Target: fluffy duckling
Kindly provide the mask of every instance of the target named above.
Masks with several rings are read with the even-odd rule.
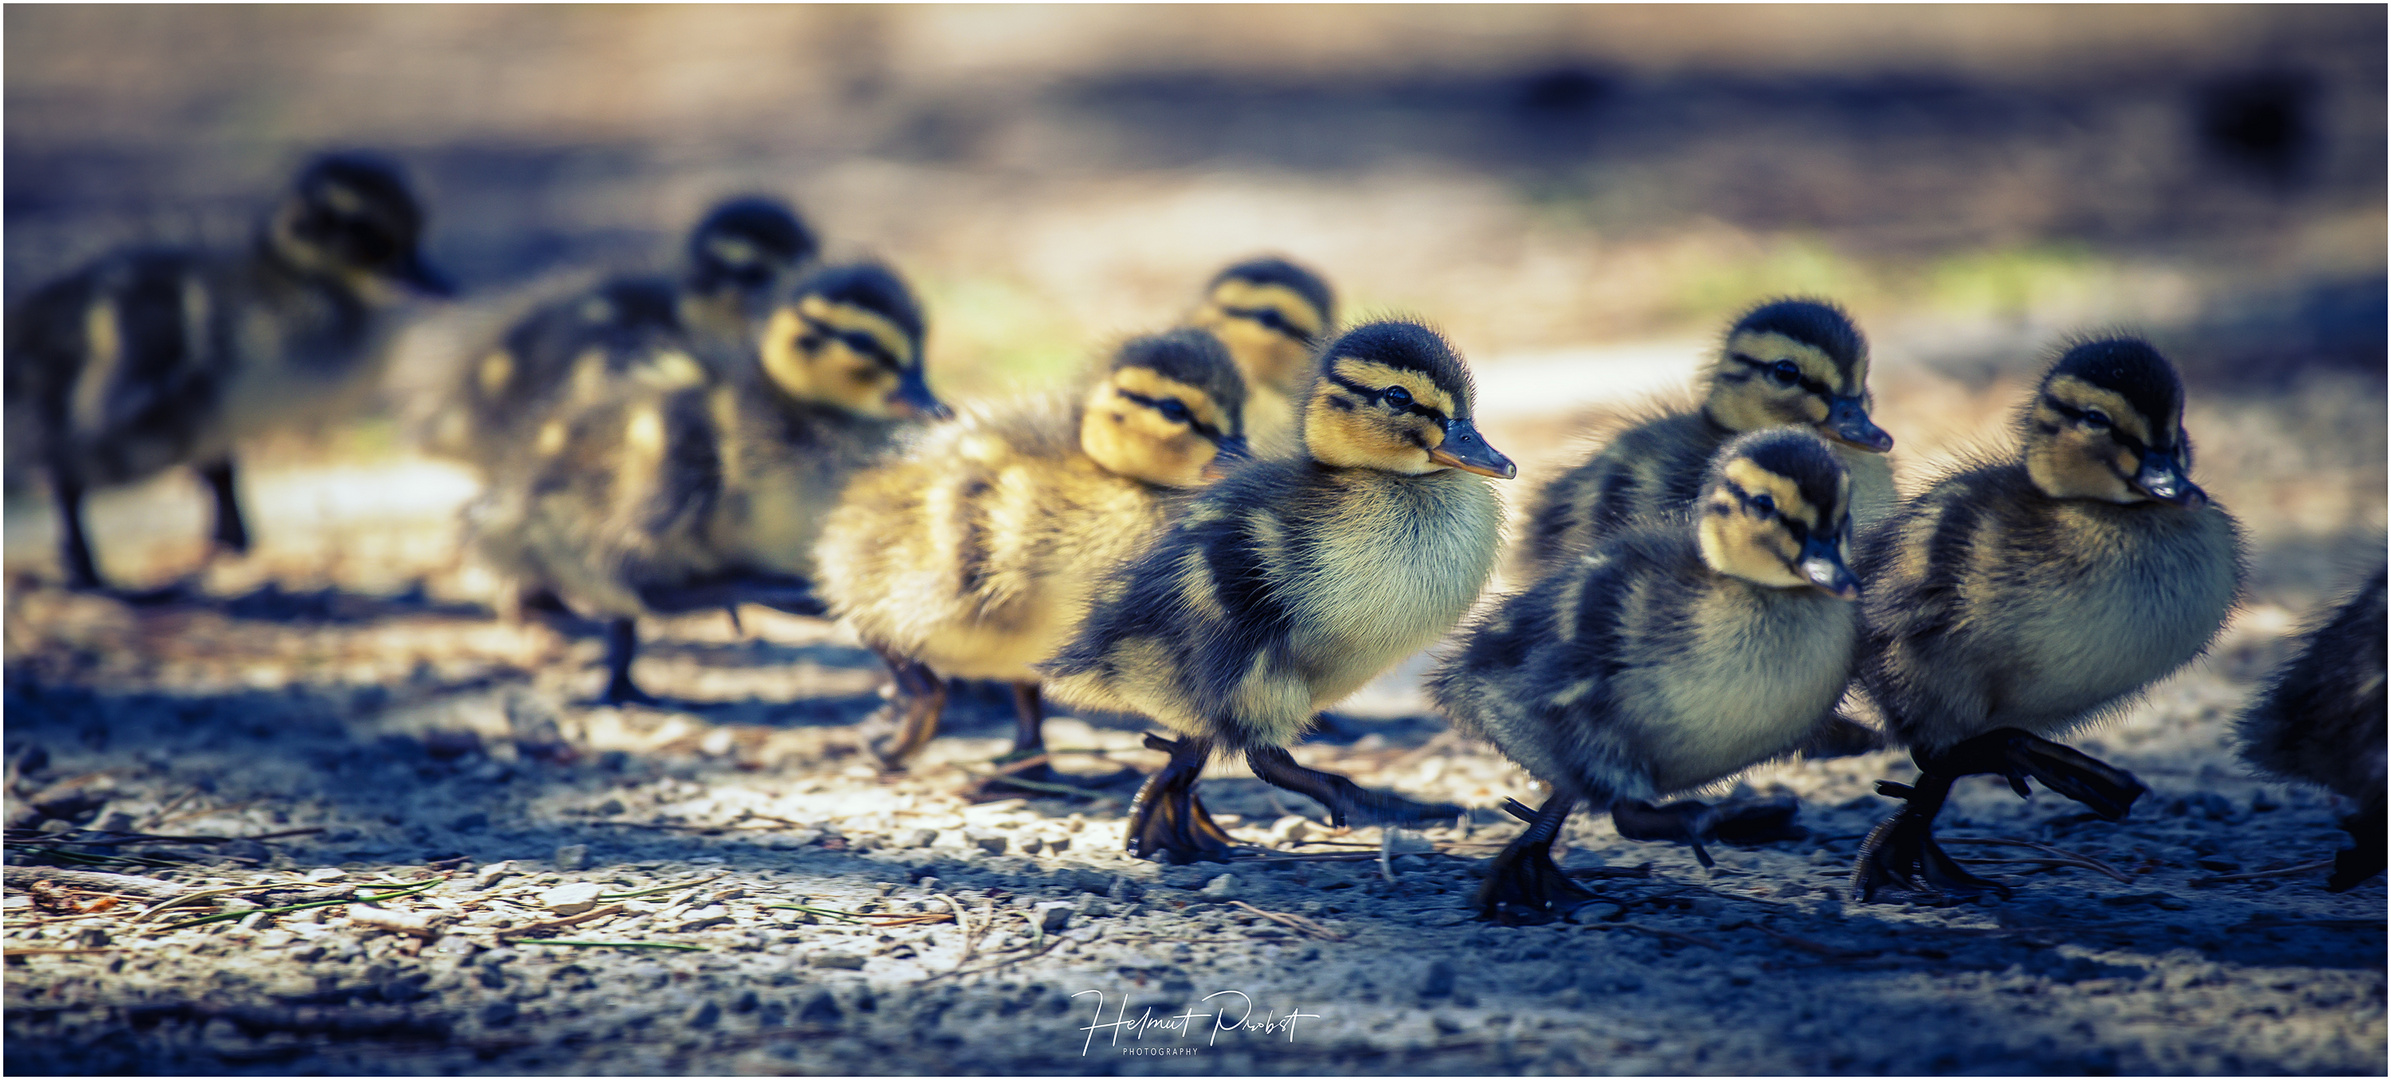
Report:
[[[848,478],[877,459],[910,420],[946,414],[922,380],[922,317],[905,283],[885,268],[867,264],[826,269],[808,278],[773,318],[756,377],[709,384],[685,355],[643,358],[620,365],[628,374],[595,402],[563,402],[505,468],[472,515],[477,548],[517,594],[548,591],[580,614],[609,621],[606,703],[653,700],[630,679],[636,616],[757,601],[819,614],[807,591],[814,541]]]
[[[784,202],[752,195],[719,203],[693,230],[688,241],[688,270],[679,281],[658,277],[615,277],[584,293],[538,307],[507,331],[497,346],[469,367],[432,440],[434,448],[476,463],[488,463],[520,439],[519,425],[548,414],[550,398],[560,393],[586,400],[605,394],[620,365],[677,356],[693,360],[709,379],[747,368],[764,320],[797,273],[814,259],[820,246],[814,233]]]
[[[1780,428],[1742,435],[1722,448],[1708,467],[1695,515],[1642,521],[1504,602],[1469,631],[1458,651],[1429,678],[1429,692],[1459,728],[1485,739],[1553,788],[1551,797],[1493,864],[1479,898],[1483,918],[1509,923],[1546,921],[1591,895],[1562,875],[1548,853],[1568,814],[1583,801],[1609,810],[1623,837],[1683,840],[1710,866],[1702,841],[1726,818],[1784,821],[1793,808],[1779,799],[1719,809],[1691,800],[1655,808],[1650,800],[1707,785],[1796,749],[1829,722],[1849,679],[1858,636],[1857,581],[1848,568],[1850,482],[1845,468],[1823,440],[1804,429]]]
[[[219,549],[246,551],[249,533],[236,495],[234,445],[261,430],[334,413],[372,385],[370,360],[378,355],[393,309],[409,292],[447,296],[451,287],[420,256],[425,213],[396,166],[374,156],[343,154],[321,157],[305,168],[245,253],[135,250],[115,254],[34,292],[8,319],[6,394],[12,427],[47,471],[60,520],[62,569],[71,588],[101,586],[82,520],[82,497],[93,487],[134,482],[178,464],[194,464],[214,496],[213,539]]]
[[[1207,285],[1205,297],[1188,322],[1210,330],[1225,343],[1244,377],[1248,390],[1247,418],[1249,435],[1258,453],[1271,457],[1290,456],[1300,451],[1296,403],[1303,398],[1313,375],[1313,351],[1334,324],[1335,303],[1333,289],[1314,272],[1283,259],[1263,256],[1226,267]]]
[[[1152,547],[1108,576],[1089,615],[1057,657],[1043,666],[1051,695],[1070,703],[1140,714],[1181,732],[1176,743],[1149,735],[1147,745],[1170,752],[1170,764],[1149,778],[1132,805],[1127,848],[1135,856],[1175,862],[1225,859],[1228,839],[1195,798],[1194,784],[1215,749],[1241,753],[1261,780],[1320,800],[1338,825],[1411,823],[1460,813],[1362,789],[1345,778],[1300,767],[1286,751],[1319,711],[1452,628],[1492,574],[1502,511],[1487,478],[1512,478],[1516,467],[1481,438],[1472,421],[1473,384],[1464,362],[1438,333],[1416,324],[1389,320],[1351,329],[1322,351],[1301,424],[1305,457],[1250,463],[1204,491]]]
[[[1788,299],[1762,304],[1737,319],[1700,379],[1704,402],[1696,409],[1665,412],[1625,427],[1591,458],[1547,485],[1538,496],[1517,556],[1524,579],[1532,581],[1564,565],[1640,516],[1681,512],[1695,503],[1708,462],[1736,434],[1778,426],[1807,426],[1829,439],[1852,479],[1854,523],[1863,530],[1890,511],[1896,499],[1886,454],[1894,440],[1870,420],[1868,343],[1842,310],[1822,300]]]
[[[915,442],[901,457],[858,476],[828,520],[817,548],[821,597],[890,665],[899,694],[884,713],[895,732],[866,744],[886,767],[898,767],[936,734],[948,677],[1002,680],[1013,684],[1019,721],[1014,757],[1044,754],[1038,663],[1054,655],[1087,611],[1094,587],[1106,572],[1137,553],[1185,500],[1182,494],[1215,478],[1221,465],[1245,456],[1242,423],[1245,388],[1236,366],[1218,339],[1203,330],[1183,329],[1132,340],[1115,353],[1109,374],[1080,402],[1048,395],[971,413]],[[1041,763],[1008,774],[1035,784],[1052,784],[1063,778]]]
[[[2116,338],[2077,343],[2051,366],[2017,416],[2018,455],[2010,461],[1963,465],[1942,477],[1861,540],[1858,572],[1870,585],[1862,605],[1866,631],[1857,680],[1922,770],[1915,788],[1880,782],[1878,791],[1908,801],[1864,843],[1852,887],[1865,898],[1889,882],[1917,892],[1967,894],[1999,886],[1967,873],[1935,846],[1930,828],[1955,779],[1978,773],[2002,774],[2022,797],[2028,776],[2116,821],[2146,789],[2131,775],[2047,739],[2117,710],[2146,687],[2202,653],[2237,600],[2243,573],[2239,526],[2188,478],[2192,449],[2181,422],[2184,390],[2172,365],[2142,340]]]
[[[2385,571],[2379,567],[2359,592],[2304,637],[2298,653],[2277,672],[2237,725],[2243,760],[2277,777],[2317,784],[2358,802],[2359,811],[2342,822],[2356,845],[2339,853],[2326,887],[2344,892],[2385,871],[2386,841],[2385,721],[2386,717],[2386,622]]]

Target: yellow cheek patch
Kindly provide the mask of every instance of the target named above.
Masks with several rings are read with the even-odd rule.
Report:
[[[735,266],[747,266],[759,261],[760,251],[755,245],[741,238],[730,236],[714,236],[709,239],[707,246],[708,253],[725,264]]]
[[[2072,375],[2065,375],[2052,380],[2045,388],[2047,394],[2073,408],[2084,411],[2097,410],[2107,415],[2115,429],[2140,441],[2145,445],[2168,445],[2173,442],[2171,429],[2165,432],[2169,439],[2156,439],[2146,420],[2136,408],[2121,395]],[[2174,418],[2168,417],[2160,421],[2172,425]]]
[[[799,300],[798,311],[803,315],[841,331],[864,333],[873,338],[891,356],[896,357],[901,367],[910,367],[915,361],[909,338],[891,321],[877,312],[852,306],[835,304],[818,295],[807,295]]]
[[[1213,308],[1274,309],[1285,322],[1309,336],[1318,337],[1325,328],[1325,314],[1317,310],[1299,293],[1284,285],[1272,283],[1256,283],[1233,278],[1222,282],[1213,289],[1209,299]]]
[[[1150,369],[1131,367],[1116,370],[1111,377],[1111,386],[1142,396],[1159,400],[1175,398],[1187,407],[1196,421],[1227,433],[1235,434],[1240,426],[1229,421],[1223,409],[1205,391],[1162,375]]]

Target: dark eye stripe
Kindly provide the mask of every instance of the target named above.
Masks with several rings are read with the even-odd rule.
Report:
[[[2139,453],[2148,453],[2151,447],[2125,430],[2113,418],[2106,430],[2113,440]],[[2091,410],[2077,408],[2066,403],[2053,395],[2047,393],[2041,398],[2041,402],[2071,421],[2081,421]]]
[[[1117,387],[1113,391],[1120,397],[1156,411],[1161,412],[1162,400]],[[1211,440],[1216,442],[1227,436],[1220,428],[1195,419],[1192,414],[1184,421],[1191,429]]]
[[[1328,379],[1343,388],[1366,399],[1375,400],[1381,396],[1381,390],[1355,382],[1331,370],[1325,375]],[[1448,418],[1440,411],[1419,402],[1415,399],[1403,411],[1422,416],[1442,425],[1448,422]]]
[[[845,343],[852,349],[893,372],[902,374],[905,366],[902,360],[895,356],[874,336],[863,332],[842,330],[811,316],[800,313],[799,317],[809,330],[818,335]]]
[[[1236,307],[1223,304],[1220,309],[1224,314],[1253,321],[1298,343],[1308,346],[1314,343],[1315,337],[1295,326],[1274,308],[1262,307]]]
[[[1797,375],[1796,385],[1813,394],[1828,397],[1833,396],[1832,388],[1808,375],[1805,371]],[[1773,366],[1774,362],[1764,362],[1743,353],[1731,353],[1729,358],[1753,368],[1760,373],[1764,373]]]

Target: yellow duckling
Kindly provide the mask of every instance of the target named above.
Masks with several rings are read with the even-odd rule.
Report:
[[[1861,540],[1857,570],[1870,587],[1862,603],[1866,634],[1857,680],[1922,770],[1915,788],[1885,782],[1879,791],[1908,801],[1864,843],[1852,889],[1866,898],[1888,883],[1916,892],[1966,894],[2000,886],[1963,870],[1934,844],[1931,826],[1955,779],[1978,773],[2000,774],[2023,796],[2028,776],[2116,821],[2145,790],[2133,776],[2047,739],[2118,710],[2146,687],[2202,653],[2235,603],[2243,576],[2239,527],[2188,478],[2191,446],[2182,426],[2183,388],[2172,365],[2142,340],[2115,338],[2077,343],[2051,366],[2019,414],[2017,458],[1955,467]]]
[[[1863,530],[1892,510],[1896,498],[1886,454],[1894,440],[1870,420],[1869,351],[1864,337],[1840,309],[1822,300],[1788,299],[1761,304],[1735,321],[1702,377],[1703,402],[1698,409],[1666,412],[1624,428],[1591,458],[1549,484],[1538,496],[1517,556],[1523,579],[1532,581],[1560,567],[1638,517],[1683,511],[1694,503],[1708,463],[1722,446],[1739,433],[1779,426],[1807,426],[1830,440],[1852,479],[1854,524]]]
[[[1531,825],[1493,863],[1479,898],[1483,917],[1509,923],[1545,921],[1591,896],[1560,873],[1548,851],[1569,813],[1583,801],[1609,810],[1623,837],[1686,841],[1706,867],[1711,861],[1701,842],[1721,826],[1790,818],[1788,802],[1716,808],[1692,800],[1655,808],[1650,800],[1707,785],[1799,748],[1828,724],[1849,679],[1858,638],[1857,581],[1847,568],[1850,484],[1847,471],[1822,439],[1803,429],[1779,428],[1742,435],[1722,448],[1710,464],[1694,515],[1641,521],[1505,602],[1466,633],[1460,648],[1427,682],[1430,694],[1460,729],[1485,739],[1552,788],[1552,798],[1526,818]]]
[[[1021,758],[1044,753],[1038,664],[1054,654],[1087,611],[1093,588],[1107,571],[1137,553],[1185,500],[1182,493],[1208,482],[1226,462],[1242,458],[1243,381],[1221,342],[1203,330],[1183,329],[1132,340],[1115,353],[1109,374],[1082,400],[1043,396],[967,413],[910,446],[902,456],[857,477],[825,525],[817,551],[821,597],[890,665],[898,690],[884,717],[895,721],[893,735],[866,743],[885,766],[898,768],[935,734],[944,703],[946,677],[1002,680],[1013,684],[1020,721],[1013,754]],[[1058,775],[1041,763],[1009,774],[1034,784],[1053,784]]]
[[[2237,724],[2243,760],[2274,776],[2320,785],[2359,803],[2359,810],[2342,822],[2356,845],[2339,853],[2326,887],[2339,893],[2384,872],[2386,857],[2386,616],[2385,571],[2378,567],[2364,586],[2304,638],[2297,654],[2274,675],[2266,688]]]
[[[134,482],[176,465],[194,464],[214,497],[213,541],[221,550],[246,551],[250,536],[237,498],[232,454],[237,443],[263,430],[332,414],[367,388],[394,309],[408,292],[446,296],[451,287],[421,259],[424,212],[397,167],[374,156],[347,154],[322,157],[306,167],[245,253],[134,250],[118,253],[36,291],[7,319],[6,393],[12,439],[45,467],[59,516],[61,568],[71,588],[101,587],[82,518],[82,500],[90,488]]]
[[[1204,491],[1151,548],[1107,577],[1087,618],[1057,657],[1043,666],[1050,695],[1070,703],[1144,715],[1183,734],[1176,743],[1149,735],[1147,745],[1170,752],[1170,763],[1148,779],[1132,806],[1127,849],[1136,856],[1177,862],[1226,858],[1227,838],[1195,798],[1195,781],[1215,749],[1241,753],[1261,780],[1323,802],[1338,825],[1411,823],[1459,814],[1453,806],[1427,806],[1362,789],[1343,777],[1302,768],[1286,752],[1319,711],[1449,630],[1484,588],[1499,546],[1501,508],[1485,477],[1510,478],[1516,467],[1478,435],[1472,419],[1473,385],[1465,363],[1440,335],[1415,323],[1387,321],[1351,329],[1323,351],[1302,420],[1303,458],[1254,461]]]
[[[748,196],[721,202],[697,225],[688,239],[688,270],[679,281],[661,277],[613,278],[586,292],[536,308],[506,332],[498,345],[467,369],[450,408],[433,432],[432,448],[486,467],[522,439],[521,425],[549,415],[558,393],[588,401],[607,392],[621,365],[668,352],[694,359],[710,380],[751,367],[761,325],[797,274],[814,260],[820,246],[813,232],[786,204],[768,197]]]
[[[611,391],[587,403],[565,402],[511,458],[471,514],[477,549],[517,595],[549,591],[577,613],[609,621],[606,702],[654,701],[630,679],[637,616],[755,601],[807,613],[822,610],[808,594],[814,540],[848,479],[882,454],[910,420],[945,415],[923,381],[920,310],[901,280],[883,267],[868,264],[829,268],[809,277],[772,317],[756,377],[711,385],[688,356],[665,351],[627,361]]]
[[[1314,272],[1283,259],[1266,257],[1241,261],[1219,272],[1207,286],[1206,296],[1188,322],[1213,331],[1227,346],[1248,386],[1248,435],[1259,455],[1273,457],[1291,456],[1301,451],[1296,404],[1308,390],[1313,373],[1313,351],[1334,325],[1335,302],[1332,288]]]

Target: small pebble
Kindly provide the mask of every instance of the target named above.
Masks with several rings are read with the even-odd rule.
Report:
[[[558,870],[570,872],[586,869],[590,863],[587,844],[571,844],[557,847],[553,854],[552,863]]]
[[[568,916],[588,911],[597,906],[597,898],[605,889],[596,882],[571,882],[549,889],[540,896],[541,905],[556,916]]]
[[[1204,895],[1219,898],[1231,897],[1237,892],[1238,882],[1234,875],[1225,873],[1211,879],[1200,889]]]

